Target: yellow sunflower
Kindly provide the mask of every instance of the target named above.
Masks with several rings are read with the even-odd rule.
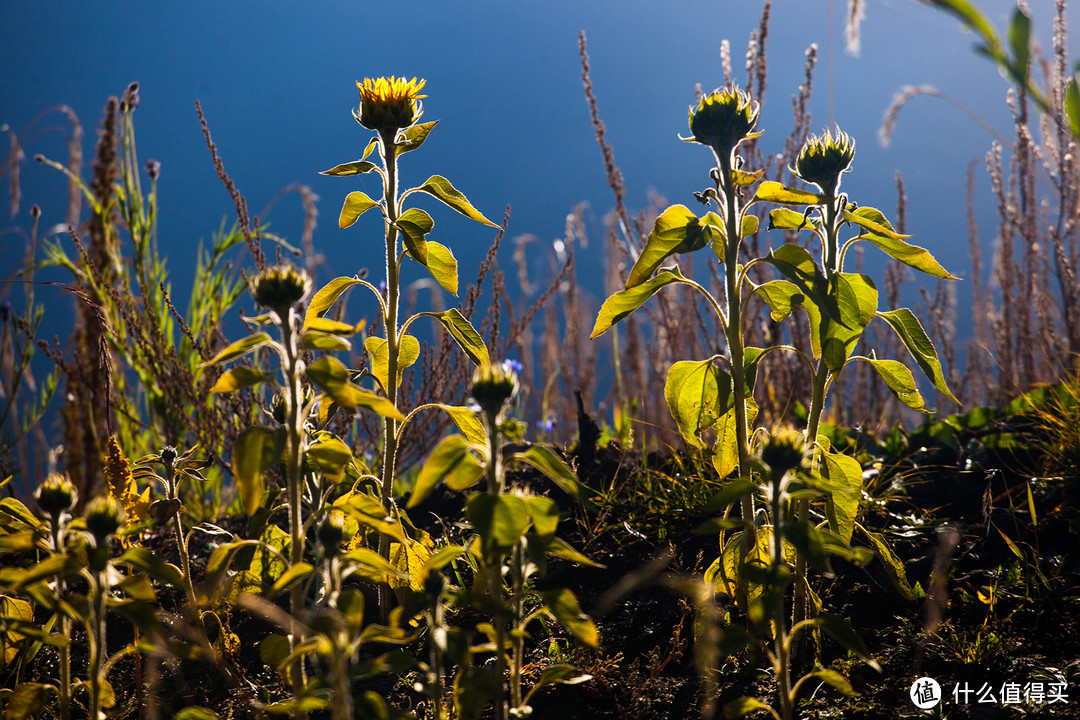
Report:
[[[391,76],[390,78],[382,77],[376,79],[366,78],[361,82],[357,82],[360,98],[359,110],[354,111],[354,116],[364,127],[379,132],[393,132],[411,125],[422,115],[422,103],[418,100],[428,96],[419,94],[425,84],[425,80],[398,78]]]

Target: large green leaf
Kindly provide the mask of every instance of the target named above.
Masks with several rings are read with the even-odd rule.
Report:
[[[344,442],[328,433],[322,433],[321,437],[307,449],[307,457],[315,463],[328,479],[335,483],[341,482],[344,478],[345,469],[355,461],[350,448]]]
[[[402,233],[404,246],[410,257],[426,267],[428,262],[427,242],[426,237],[431,231],[434,223],[429,214],[420,209],[412,208],[403,212],[396,223]]]
[[[475,365],[481,366],[490,364],[490,357],[485,344],[479,334],[467,319],[456,309],[452,308],[439,313],[431,312],[418,313],[418,316],[429,316],[438,320]]]
[[[345,229],[353,225],[363,213],[372,208],[378,206],[378,203],[361,191],[352,191],[346,197],[342,209],[339,216],[339,229]]]
[[[927,412],[924,399],[920,393],[911,371],[901,362],[893,360],[880,360],[873,358],[861,358],[870,364],[882,379],[891,391],[905,406],[920,412]]]
[[[401,421],[405,418],[386,398],[360,388],[349,382],[349,370],[336,358],[325,356],[320,358],[307,368],[308,377],[319,386],[340,406],[349,409],[366,408],[382,416]]]
[[[795,309],[801,306],[805,297],[793,283],[785,280],[772,280],[754,288],[753,293],[761,297],[770,308],[770,316],[773,321],[780,322],[788,318]]]
[[[871,279],[863,275],[850,273],[839,273],[835,276],[836,288],[835,296],[839,315],[839,323],[825,319],[824,331],[821,341],[821,351],[828,367],[832,370],[838,370],[842,368],[852,353],[864,329],[874,317],[877,309],[878,292]]]
[[[263,475],[281,456],[285,443],[284,433],[279,429],[257,426],[251,426],[242,431],[238,436],[233,446],[231,467],[237,482],[238,493],[247,514],[251,516],[258,510],[265,490]]]
[[[439,121],[438,120],[429,122],[416,124],[401,132],[396,140],[397,152],[401,154],[414,150],[420,147],[430,134]]]
[[[758,185],[752,202],[762,201],[783,204],[816,205],[825,202],[825,196],[787,187],[778,182],[772,181],[764,181]]]
[[[928,250],[906,242],[907,235],[896,233],[881,212],[871,207],[864,207],[851,212],[844,210],[844,218],[860,227],[860,234],[857,239],[870,242],[878,247],[889,256],[911,267],[934,277],[945,279],[958,279],[942,267]]]
[[[458,292],[459,281],[458,276],[458,267],[456,259],[449,248],[435,241],[426,241],[427,255],[426,267],[434,279],[448,292],[456,296]]]
[[[365,339],[365,346],[370,356],[372,374],[377,378],[384,388],[389,388],[388,378],[389,364],[388,342],[384,339],[374,336],[370,336]],[[401,385],[404,371],[418,360],[420,353],[420,344],[417,338],[409,335],[405,335],[400,338],[400,344],[398,348],[398,355],[396,387]]]
[[[451,435],[442,439],[433,450],[421,468],[413,487],[407,508],[414,507],[427,497],[434,488],[444,479],[452,489],[462,490],[478,482],[483,476],[484,466],[477,457],[475,446],[461,435]]]
[[[466,515],[470,523],[480,536],[480,545],[486,562],[491,563],[498,562],[501,555],[514,547],[524,534],[530,523],[528,507],[524,499],[515,495],[495,495],[488,493],[477,493],[467,500]]]
[[[855,458],[840,454],[822,452],[824,462],[821,468],[822,475],[827,479],[829,487],[826,503],[826,513],[831,529],[846,544],[850,544],[859,508],[862,492],[862,467]]]
[[[589,339],[594,339],[603,334],[615,324],[635,310],[666,285],[685,282],[686,279],[676,267],[662,269],[653,277],[640,285],[619,291],[610,296],[602,305]]]
[[[958,404],[959,402],[948,387],[936,350],[918,319],[910,309],[900,308],[895,310],[878,312],[877,315],[886,321],[894,330],[908,349],[916,363],[937,389]]]
[[[328,283],[315,293],[308,305],[305,317],[305,327],[316,318],[323,316],[326,312],[348,288],[361,282],[360,280],[354,277],[338,277]]]
[[[471,205],[465,195],[456,189],[446,178],[439,175],[433,175],[415,190],[426,193],[438,199],[448,206],[473,220],[492,227],[498,228],[499,226],[488,219]]]
[[[809,252],[803,247],[792,244],[785,244],[769,253],[763,260],[772,265],[793,283],[804,296],[804,306],[810,301],[817,307],[824,309],[824,315],[839,320],[839,312],[835,305],[835,301],[829,297],[827,280]]]
[[[224,363],[238,358],[250,353],[265,345],[272,343],[270,336],[266,333],[260,332],[234,342],[218,353],[210,360],[202,365],[207,366]]]
[[[683,205],[675,205],[668,208],[656,219],[653,230],[649,234],[644,248],[629,272],[625,288],[629,289],[640,285],[650,279],[658,267],[671,255],[696,251],[712,241],[718,228],[701,222],[695,214]]]
[[[730,408],[718,419],[714,426],[717,436],[713,446],[710,460],[719,477],[726,478],[738,468],[739,462],[738,436],[736,424],[736,411],[733,403]],[[746,413],[748,426],[752,427],[758,411],[758,407],[752,396],[746,396]]]
[[[588,646],[594,648],[598,647],[598,632],[594,623],[581,609],[578,601],[573,592],[565,588],[561,588],[540,592],[545,606],[558,623],[578,640]]]
[[[452,406],[435,402],[435,406],[443,410],[469,442],[486,448],[488,442],[487,433],[483,424],[478,417],[476,411],[466,406]]]
[[[685,441],[693,447],[705,448],[699,433],[714,426],[719,418],[730,408],[732,382],[730,375],[713,364],[713,357],[703,361],[681,361],[673,364],[668,372],[664,393],[670,411]]]

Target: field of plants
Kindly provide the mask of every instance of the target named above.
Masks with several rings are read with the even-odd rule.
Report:
[[[424,143],[432,133],[454,133],[454,118],[428,119],[424,79],[370,76],[357,83],[357,157],[322,171],[341,180],[339,230],[382,214],[378,264],[316,284],[315,195],[302,187],[306,232],[295,245],[263,228],[230,175],[199,106],[208,155],[237,212],[198,254],[193,286],[176,292],[157,235],[159,166],[136,153],[139,84],[106,101],[91,162],[83,166],[82,129],[73,113],[69,157],[33,156],[70,189],[68,236],[43,238],[35,205],[23,259],[5,253],[0,326],[0,700],[3,718],[198,720],[272,717],[390,720],[549,718],[988,718],[1080,716],[1080,172],[1080,87],[1067,53],[1064,0],[1055,3],[1053,48],[1039,50],[1023,3],[1000,30],[965,0],[931,1],[972,30],[987,64],[1009,78],[1014,136],[992,146],[984,162],[1000,212],[988,268],[973,220],[970,268],[947,268],[907,230],[904,178],[891,209],[860,202],[856,139],[837,126],[815,132],[807,111],[818,53],[811,45],[789,128],[763,130],[769,2],[738,72],[725,42],[721,87],[692,96],[683,137],[701,153],[700,175],[686,179],[684,202],[630,209],[593,86],[585,34],[579,36],[583,87],[615,207],[604,221],[605,268],[578,268],[574,254],[588,231],[581,208],[571,212],[550,278],[529,278],[519,245],[515,275],[499,268],[510,213],[475,207],[449,171],[427,165]],[[418,197],[484,226],[491,246],[479,267],[463,267]],[[14,133],[4,168],[18,210],[20,165],[33,145]],[[933,89],[906,87],[887,111],[881,133],[888,138],[906,101]],[[973,284],[970,320],[958,321],[954,286],[961,274]],[[590,269],[607,290],[594,308],[578,286]],[[864,253],[889,258],[881,278],[864,274]],[[431,280],[419,294],[403,278],[418,267]],[[913,308],[899,306],[907,282],[922,293]],[[404,165],[428,179],[410,188],[400,178]],[[358,179],[377,179],[381,194],[356,190]],[[46,307],[45,288],[76,309]],[[69,336],[49,338],[60,320]],[[38,276],[62,270],[65,283]]]

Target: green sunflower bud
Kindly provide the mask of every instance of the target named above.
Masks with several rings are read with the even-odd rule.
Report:
[[[426,81],[414,78],[408,81],[393,76],[389,78],[383,77],[375,79],[367,78],[362,82],[357,82],[360,98],[359,110],[354,110],[354,116],[364,127],[381,133],[385,132],[394,133],[398,130],[411,126],[422,115],[422,104],[418,100],[427,96],[419,94]]]
[[[94,538],[97,546],[104,546],[109,536],[113,535],[122,527],[126,520],[126,512],[123,507],[109,496],[99,496],[90,502],[87,508],[85,517],[86,527]]]
[[[783,427],[770,436],[762,446],[761,459],[778,478],[787,473],[804,467],[806,463],[805,454],[805,441],[803,433],[790,427]]]
[[[305,297],[311,289],[311,280],[305,271],[286,265],[280,265],[267,268],[258,274],[250,283],[251,292],[258,304],[274,311],[283,318],[287,315],[289,309]]]
[[[718,157],[730,157],[736,146],[745,139],[756,137],[762,133],[753,131],[756,124],[760,108],[759,104],[751,99],[750,95],[735,87],[729,87],[722,90],[718,89],[702,97],[696,108],[691,105],[689,109],[689,125],[693,135],[691,140],[712,147]]]
[[[841,175],[849,171],[855,152],[855,141],[845,133],[836,128],[835,135],[829,130],[818,136],[810,136],[799,153],[793,172],[804,181],[815,184],[824,192],[834,196],[839,187]]]
[[[318,539],[324,550],[325,556],[330,557],[337,555],[340,550],[340,545],[345,536],[343,519],[336,513],[327,516],[318,527],[317,534]]]
[[[478,367],[473,374],[471,396],[486,414],[493,416],[499,415],[508,401],[516,395],[519,385],[517,374],[508,361],[498,365],[483,365]]]
[[[35,498],[42,510],[55,518],[72,507],[77,499],[77,490],[66,476],[58,473],[53,473],[46,479],[38,489]]]

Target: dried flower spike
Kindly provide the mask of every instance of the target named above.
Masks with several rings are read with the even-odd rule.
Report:
[[[834,195],[839,187],[841,175],[849,171],[855,152],[855,141],[847,134],[837,128],[834,135],[830,129],[819,135],[809,137],[798,155],[793,172],[804,181],[815,184],[828,195]]]
[[[353,113],[359,123],[367,128],[379,132],[393,132],[410,126],[422,115],[422,103],[418,100],[428,96],[419,94],[426,81],[422,79],[418,80],[414,77],[411,81],[392,76],[373,79],[365,78],[363,82],[357,82],[360,96],[359,109]]]

